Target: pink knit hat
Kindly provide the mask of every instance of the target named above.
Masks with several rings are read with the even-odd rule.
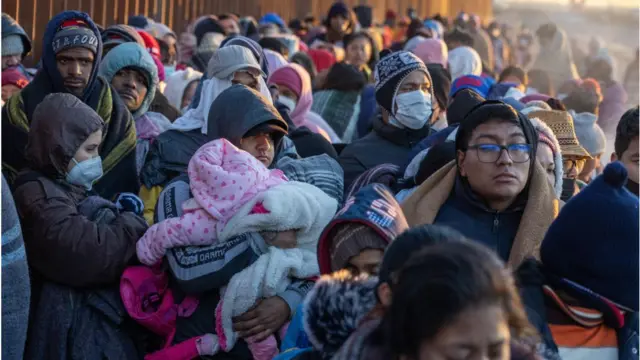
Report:
[[[299,98],[302,90],[302,81],[300,77],[293,67],[286,66],[279,69],[272,73],[269,79],[269,84],[273,84],[282,85],[290,88]]]
[[[439,64],[446,68],[448,60],[448,48],[445,42],[439,39],[429,38],[419,43],[413,52],[417,56],[426,64]]]

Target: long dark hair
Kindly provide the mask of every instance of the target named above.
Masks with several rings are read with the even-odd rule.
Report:
[[[504,312],[514,340],[538,337],[529,323],[524,310],[512,276],[498,256],[485,246],[471,241],[455,241],[434,245],[426,248],[412,259],[399,274],[398,282],[392,286],[393,300],[381,323],[389,350],[396,356],[405,355],[416,356],[424,340],[432,339],[449,323],[462,312],[472,307],[485,304],[499,304]]]

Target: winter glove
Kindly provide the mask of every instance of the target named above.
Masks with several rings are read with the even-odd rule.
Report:
[[[144,203],[139,197],[132,193],[121,193],[118,197],[116,201],[116,205],[119,210],[124,211],[132,212],[140,216],[143,214],[144,207]]]

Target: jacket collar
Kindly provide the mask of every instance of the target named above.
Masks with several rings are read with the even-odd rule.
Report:
[[[382,114],[378,114],[378,116],[374,119],[373,128],[376,133],[379,136],[397,145],[409,148],[412,148],[429,135],[431,134],[431,127],[427,125],[420,129],[416,130],[398,128],[398,127],[385,123],[382,118]]]

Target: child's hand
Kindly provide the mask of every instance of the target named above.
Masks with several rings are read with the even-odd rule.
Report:
[[[290,231],[274,232],[269,231],[261,233],[267,245],[272,246],[283,249],[291,249],[296,247],[297,245],[295,230],[288,230]]]

